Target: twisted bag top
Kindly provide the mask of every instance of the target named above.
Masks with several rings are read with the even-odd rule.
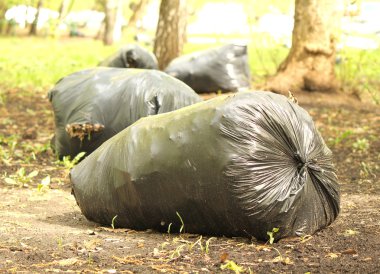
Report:
[[[101,66],[112,67],[127,68],[133,68],[154,69],[158,69],[158,62],[156,56],[151,52],[136,44],[132,44],[125,46],[120,49],[115,53],[107,58],[98,65]]]
[[[268,230],[279,228],[276,238],[294,235],[310,234],[330,224],[339,214],[339,188],[332,161],[332,155],[317,130],[311,118],[306,111],[283,96],[267,92],[241,92],[234,95],[222,96],[168,113],[141,119],[109,140],[71,171],[71,178],[76,199],[83,213],[88,219],[104,224],[110,224],[116,214],[116,225],[137,229],[152,228],[166,230],[171,223],[172,229],[181,225],[177,212],[181,216],[187,232],[220,235],[254,236],[259,239],[266,239]]]

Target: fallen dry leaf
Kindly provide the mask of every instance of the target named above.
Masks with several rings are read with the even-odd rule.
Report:
[[[128,256],[123,258],[115,256],[112,256],[112,258],[116,260],[118,262],[124,264],[141,265],[145,264],[144,263],[143,261],[136,258],[132,256]]]
[[[333,252],[329,253],[324,257],[329,257],[333,259],[338,258],[340,254],[341,253],[331,253]]]
[[[373,259],[370,257],[365,257],[367,258],[364,258],[360,261],[370,261]]]
[[[359,232],[354,230],[348,229],[349,230],[345,230],[344,235],[346,236],[350,236],[358,234]]]
[[[272,248],[267,246],[268,245],[257,245],[259,246],[255,246],[255,249],[258,251],[267,251],[265,252],[271,251]]]
[[[58,262],[59,265],[62,266],[71,266],[77,264],[79,262],[78,258],[74,257],[73,258],[63,259],[59,261]]]
[[[130,232],[133,230],[122,228],[116,228],[114,229],[110,227],[97,227],[96,230],[101,230],[109,232],[118,233],[125,233]]]
[[[347,249],[341,252],[341,254],[357,254],[357,251],[351,248],[350,248],[348,249]]]
[[[220,262],[223,263],[228,259],[229,255],[229,254],[225,252],[221,254],[220,258]]]

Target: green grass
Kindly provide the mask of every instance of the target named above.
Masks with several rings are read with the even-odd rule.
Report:
[[[13,88],[30,89],[34,91],[43,90],[51,87],[61,78],[71,73],[79,70],[96,66],[96,64],[114,51],[115,47],[106,47],[99,41],[83,39],[76,39],[58,40],[50,38],[12,38],[0,37],[0,41],[2,53],[0,56],[0,85]]]
[[[0,57],[0,105],[5,104],[7,100],[3,90],[17,88],[26,91],[37,92],[41,91],[45,92],[50,88],[61,78],[73,72],[96,66],[99,62],[117,50],[120,44],[109,47],[104,46],[101,41],[89,39],[62,39],[18,37],[0,37],[0,42],[2,53]],[[342,89],[350,93],[356,93],[362,98],[380,104],[380,96],[378,75],[380,74],[380,50],[363,50],[345,49],[339,52],[342,62],[336,66],[336,72],[342,83]],[[249,61],[253,82],[260,83],[264,80],[266,76],[274,74],[278,65],[283,61],[288,53],[289,49],[277,44],[268,36],[260,36],[254,33],[248,42]],[[185,44],[184,54],[221,45],[233,37],[217,36],[216,43],[194,44]]]
[[[346,48],[337,54],[343,60],[340,64],[336,66],[336,71],[344,90],[348,92],[357,94],[362,99],[373,102],[380,105],[380,81],[379,77],[380,73],[380,49],[372,50],[363,50]]]

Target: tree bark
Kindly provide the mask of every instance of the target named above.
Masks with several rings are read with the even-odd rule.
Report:
[[[161,0],[159,19],[158,22],[154,46],[154,52],[158,60],[159,68],[164,69],[170,62],[170,61],[179,56],[182,52],[186,34],[186,5],[185,0]]]
[[[39,0],[37,6],[37,10],[33,23],[31,25],[29,35],[37,35],[37,26],[39,18],[40,12],[40,11],[42,8],[43,4],[43,0]]]
[[[5,14],[8,8],[8,4],[4,1],[0,1],[0,33],[1,35],[4,34],[6,28],[7,22],[5,19]]]
[[[279,67],[276,75],[272,78],[268,79],[266,89],[279,93],[288,94],[288,90],[295,91],[305,90],[310,91],[330,91],[338,88],[338,83],[336,79],[334,69],[336,52],[335,48],[339,32],[341,16],[343,15],[343,4],[342,0],[330,1],[332,0],[296,0],[295,5],[294,26],[292,40],[292,46],[288,56]]]

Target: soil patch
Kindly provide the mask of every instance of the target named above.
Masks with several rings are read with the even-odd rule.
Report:
[[[0,194],[0,214],[2,222],[0,230],[0,271],[35,272],[80,271],[114,273],[187,272],[214,273],[230,269],[247,273],[290,272],[302,273],[331,272],[376,273],[380,267],[380,166],[380,109],[359,103],[355,99],[339,94],[296,94],[300,104],[309,111],[322,135],[334,154],[342,195],[341,214],[333,224],[312,236],[285,239],[273,244],[258,242],[254,239],[214,237],[189,234],[164,234],[153,231],[137,231],[100,226],[86,220],[79,210],[70,191],[67,168],[58,162],[49,148],[49,141],[53,132],[53,115],[46,96],[20,90],[6,90],[6,104],[0,107]]]

